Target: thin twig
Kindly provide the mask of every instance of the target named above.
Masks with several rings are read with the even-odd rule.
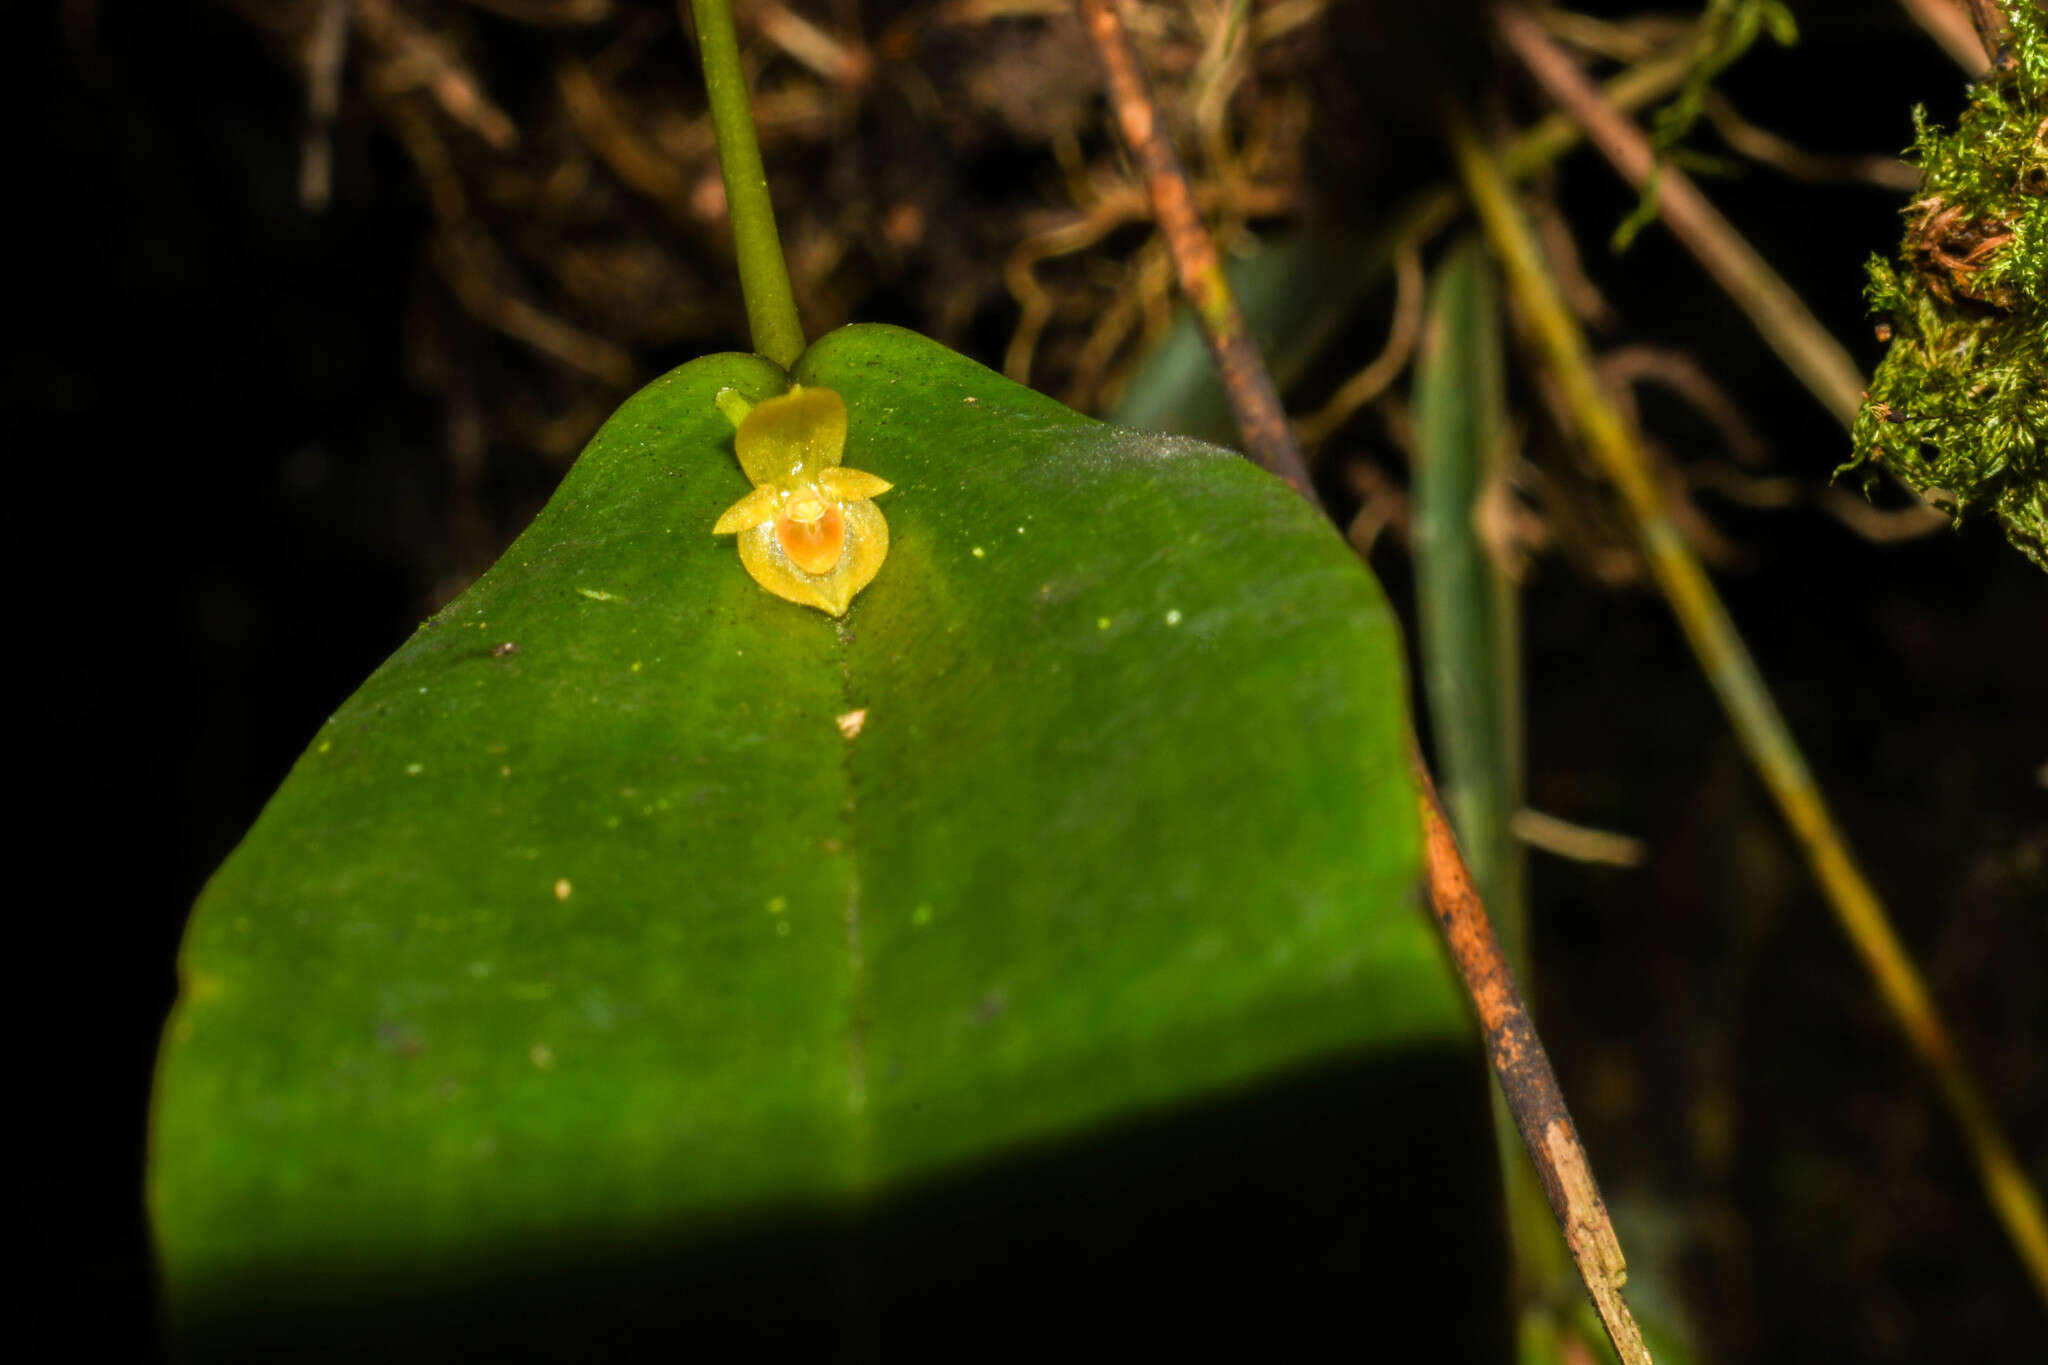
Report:
[[[516,292],[516,271],[486,231],[471,218],[468,201],[450,154],[424,104],[410,100],[393,102],[393,129],[426,186],[437,227],[431,240],[431,257],[459,303],[473,317],[536,350],[615,389],[631,389],[637,373],[630,352],[551,315]]]
[[[1621,867],[1637,867],[1648,861],[1649,848],[1641,839],[1574,823],[1532,808],[1523,808],[1512,816],[1511,830],[1515,837],[1528,846],[1567,860]]]
[[[1745,313],[1769,345],[1843,426],[1852,426],[1863,402],[1864,375],[1844,348],[1816,320],[1803,302],[1677,167],[1660,164],[1648,137],[1611,106],[1570,57],[1545,34],[1541,20],[1521,5],[1509,3],[1496,7],[1497,26],[1508,48],[1624,177],[1639,188],[1655,174],[1658,215]]]
[[[619,391],[633,388],[638,373],[630,353],[623,348],[552,315],[497,283],[513,273],[493,239],[479,229],[461,227],[437,232],[432,243],[432,258],[463,308],[475,318],[550,357]]]
[[[1144,176],[1156,221],[1172,255],[1182,290],[1200,321],[1248,456],[1314,503],[1318,501],[1306,466],[1275,389],[1225,277],[1218,254],[1196,207],[1194,193],[1158,114],[1135,49],[1112,0],[1076,0],[1080,15],[1106,71],[1112,103],[1125,141]]]
[[[1921,181],[1918,169],[1898,157],[1877,155],[1830,155],[1807,152],[1789,140],[1747,121],[1724,94],[1709,89],[1704,104],[1705,115],[1723,141],[1742,156],[1770,166],[1790,178],[1812,182],[1863,182],[1901,193],[1916,190]]]
[[[1990,68],[1986,53],[1977,39],[1973,25],[1958,6],[1957,0],[1900,0],[1901,5],[1915,21],[1972,79],[1982,75]]]
[[[587,64],[570,57],[562,61],[554,73],[562,107],[582,140],[624,184],[667,208],[680,221],[689,222],[695,215],[691,197],[693,188],[682,164],[664,149],[642,139],[642,122],[613,103]]]
[[[1977,1164],[1991,1203],[2044,1297],[2048,1297],[2048,1225],[2038,1196],[1987,1105],[1875,891],[1866,880],[1714,586],[1677,528],[1663,483],[1620,414],[1602,391],[1584,337],[1556,294],[1504,176],[1463,117],[1454,117],[1450,132],[1466,187],[1527,326],[1570,412],[1582,443],[1627,504],[1646,559],[1753,764],[1801,845],[1838,920],[1873,977],[1883,1000],[1932,1074]]]
[[[1137,187],[1124,185],[1093,197],[1081,211],[1061,214],[1051,225],[1032,232],[1017,243],[1004,265],[1004,279],[1021,312],[1005,355],[1003,373],[1020,383],[1028,383],[1033,356],[1044,328],[1053,318],[1055,298],[1038,280],[1034,268],[1040,262],[1083,251],[1123,225],[1153,216],[1146,194]],[[1299,205],[1295,186],[1247,184],[1218,184],[1195,191],[1198,208],[1242,215],[1274,216],[1294,211]]]
[[[341,78],[352,20],[353,0],[323,0],[306,43],[305,61],[307,70],[307,124],[303,138],[299,192],[302,207],[309,212],[322,212],[329,203],[332,188],[333,128],[340,104]]]
[[[1628,385],[1651,384],[1675,396],[1717,432],[1731,456],[1746,466],[1762,466],[1768,455],[1766,444],[1747,420],[1740,407],[1689,351],[1640,344],[1611,348],[1600,357],[1598,368],[1616,402],[1631,402]]]
[[[845,42],[775,0],[756,0],[749,15],[751,25],[785,53],[829,82],[848,87],[863,85],[874,73],[874,58],[863,44]]]
[[[1627,1278],[1626,1263],[1545,1051],[1514,982],[1425,766],[1410,750],[1425,838],[1430,904],[1477,1013],[1492,1067],[1585,1284],[1623,1365],[1650,1365],[1651,1357],[1620,1291]]]
[[[1120,291],[1083,343],[1074,363],[1074,373],[1066,403],[1080,411],[1095,411],[1105,371],[1132,334],[1142,328],[1157,302],[1170,299],[1174,288],[1172,261],[1156,238],[1128,266],[1132,284]]]
[[[426,29],[390,0],[354,0],[354,19],[362,34],[384,51],[388,59],[383,77],[392,90],[424,86],[447,115],[476,134],[497,151],[506,152],[517,146],[520,134],[511,119],[487,96],[474,72],[447,42]]]
[[[1964,0],[1964,4],[1978,39],[1993,69],[2001,72],[2015,69],[2019,61],[2010,44],[2010,26],[1998,0]],[[2034,0],[2022,0],[2030,4]]]
[[[1197,134],[1197,143],[1210,168],[1219,170],[1230,166],[1235,159],[1227,126],[1230,103],[1248,71],[1248,47],[1247,0],[1226,0],[1212,9],[1203,51],[1189,80],[1187,102]]]
[[[1922,501],[1897,509],[1875,508],[1864,496],[1844,488],[1832,487],[1826,490],[1820,502],[1822,509],[1856,534],[1875,543],[1893,543],[1925,537],[1938,530],[1952,529],[1952,523],[1947,514]]]
[[[1705,20],[1674,15],[1643,15],[1632,19],[1616,21],[1554,6],[1540,12],[1547,32],[1575,50],[1619,61],[1632,62],[1648,56],[1659,47],[1682,41],[1696,54],[1701,50],[1700,41],[1705,35]]]
[[[1573,227],[1551,195],[1537,195],[1528,202],[1531,223],[1563,297],[1577,318],[1594,330],[1610,330],[1618,323],[1619,315],[1586,271]]]
[[[1299,438],[1311,448],[1319,446],[1350,419],[1360,408],[1377,398],[1408,365],[1421,329],[1424,295],[1424,283],[1420,254],[1415,243],[1404,240],[1395,252],[1396,298],[1387,338],[1380,352],[1345,381],[1323,407],[1296,422]]]
[[[1359,508],[1345,529],[1346,539],[1363,559],[1369,560],[1381,535],[1388,534],[1403,548],[1412,547],[1413,519],[1411,503],[1406,489],[1393,481],[1376,461],[1355,455],[1346,465],[1344,477],[1349,489],[1359,498]]]

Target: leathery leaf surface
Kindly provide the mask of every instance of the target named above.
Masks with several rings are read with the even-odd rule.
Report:
[[[193,913],[156,1094],[149,1196],[173,1307],[200,1316],[284,1282],[488,1274],[550,1245],[619,1246],[745,1224],[768,1210],[855,1205],[877,1192],[1337,1057],[1465,1036],[1465,1014],[1415,899],[1421,857],[1404,754],[1401,646],[1381,593],[1339,537],[1276,481],[1217,448],[1099,425],[908,332],[856,326],[813,345],[794,377],[840,391],[852,412],[846,463],[889,479],[890,558],[841,622],[762,592],[710,525],[748,487],[713,395],[732,386],[756,401],[782,390],[784,375],[755,356],[717,355],[681,367],[629,400],[598,434],[542,514],[487,575],[415,634],[324,726]]]

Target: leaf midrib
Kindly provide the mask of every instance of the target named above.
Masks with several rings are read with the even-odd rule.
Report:
[[[850,1151],[849,1166],[851,1183],[855,1189],[865,1188],[870,1176],[873,1133],[868,1103],[866,1019],[867,971],[862,939],[858,787],[851,758],[855,738],[842,736],[839,764],[845,789],[843,854],[847,878],[843,916],[848,969],[846,1061]],[[843,621],[835,624],[841,685],[841,716],[857,710],[851,669],[849,633]]]

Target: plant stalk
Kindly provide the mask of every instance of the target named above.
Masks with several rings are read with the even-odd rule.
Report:
[[[1491,1066],[1582,1281],[1623,1365],[1651,1365],[1652,1358],[1621,1292],[1628,1268],[1575,1126],[1565,1106],[1552,1066],[1516,985],[1427,770],[1411,739],[1411,761],[1424,833],[1429,903],[1476,1013]]]
[[[787,369],[801,356],[807,347],[776,225],[729,0],[689,0],[695,27],[753,347],[758,354]]]

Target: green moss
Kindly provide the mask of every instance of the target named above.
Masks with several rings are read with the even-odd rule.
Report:
[[[1871,260],[1867,293],[1874,310],[1888,316],[1892,340],[1855,427],[1855,454],[1840,472],[1858,470],[1867,484],[1885,466],[1957,519],[1988,512],[1998,518],[2013,544],[2048,571],[2048,21],[2032,3],[2011,4],[2013,66],[1974,86],[1970,106],[1952,132],[1932,128],[1918,109],[1912,157],[1922,169],[1921,191],[1905,210],[1906,230],[1897,261]]]

